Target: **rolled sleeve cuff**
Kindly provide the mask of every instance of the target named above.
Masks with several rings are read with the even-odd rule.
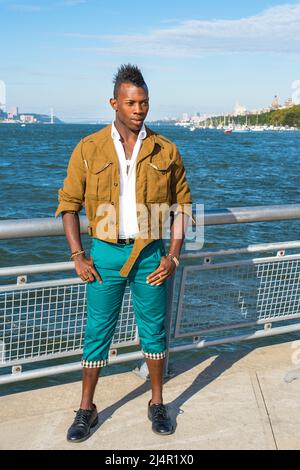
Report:
[[[187,202],[181,203],[177,202],[173,204],[172,205],[172,209],[174,209],[174,212],[179,213],[183,213],[189,216],[192,216],[192,204],[191,202]]]
[[[78,212],[80,211],[82,207],[81,204],[72,202],[64,202],[64,201],[60,203],[59,204],[55,213],[55,217],[58,217],[62,212],[67,211],[73,211]]]
[[[178,214],[178,213],[182,213],[188,216],[189,217],[191,217],[193,223],[195,224],[196,222],[193,216],[192,202],[188,202],[180,203],[178,202],[174,204],[173,203],[172,208],[174,208],[174,212]]]

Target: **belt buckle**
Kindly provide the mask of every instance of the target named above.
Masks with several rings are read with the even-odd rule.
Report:
[[[132,238],[125,238],[123,239],[118,239],[118,243],[128,245],[134,243],[134,239]]]

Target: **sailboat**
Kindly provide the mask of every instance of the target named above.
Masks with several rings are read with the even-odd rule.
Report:
[[[224,127],[224,134],[230,134],[233,132],[234,126],[233,128],[233,123],[230,123],[230,117],[228,120],[228,127]]]
[[[250,132],[251,130],[248,125],[248,117],[246,114],[246,120],[245,124],[242,125],[238,124],[237,128],[236,126],[233,132],[237,132],[241,133]]]

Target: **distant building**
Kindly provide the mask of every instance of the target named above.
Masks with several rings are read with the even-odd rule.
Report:
[[[288,108],[294,106],[294,103],[292,98],[288,98],[285,102],[284,106],[286,107],[284,108]]]
[[[275,95],[272,101],[271,108],[274,109],[279,109],[280,105],[279,104],[279,99],[277,95]]]
[[[187,122],[189,121],[189,117],[188,113],[183,113],[182,117],[182,121]]]
[[[18,107],[14,107],[10,108],[10,109],[8,113],[8,118],[13,118],[17,116],[19,114]]]
[[[202,120],[203,120],[200,115],[200,113],[197,113],[197,114],[191,117],[191,120],[194,124],[199,125]]]
[[[24,123],[36,123],[37,121],[37,119],[32,115],[27,115],[23,114],[21,115],[20,116],[20,121]]]
[[[238,102],[237,102],[234,109],[233,115],[236,116],[245,115],[247,110],[245,110],[247,109],[243,106]]]

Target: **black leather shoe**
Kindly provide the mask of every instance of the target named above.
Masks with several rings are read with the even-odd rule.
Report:
[[[161,435],[168,435],[174,433],[174,428],[168,415],[167,410],[165,405],[161,404],[154,404],[150,405],[151,401],[150,399],[148,406],[148,417],[151,422],[152,420],[152,429],[154,433]]]
[[[87,439],[90,435],[90,429],[98,424],[98,415],[97,410],[95,405],[93,403],[93,409],[91,410],[79,409],[76,414],[74,421],[68,431],[67,436],[67,440],[70,442],[81,442]]]

